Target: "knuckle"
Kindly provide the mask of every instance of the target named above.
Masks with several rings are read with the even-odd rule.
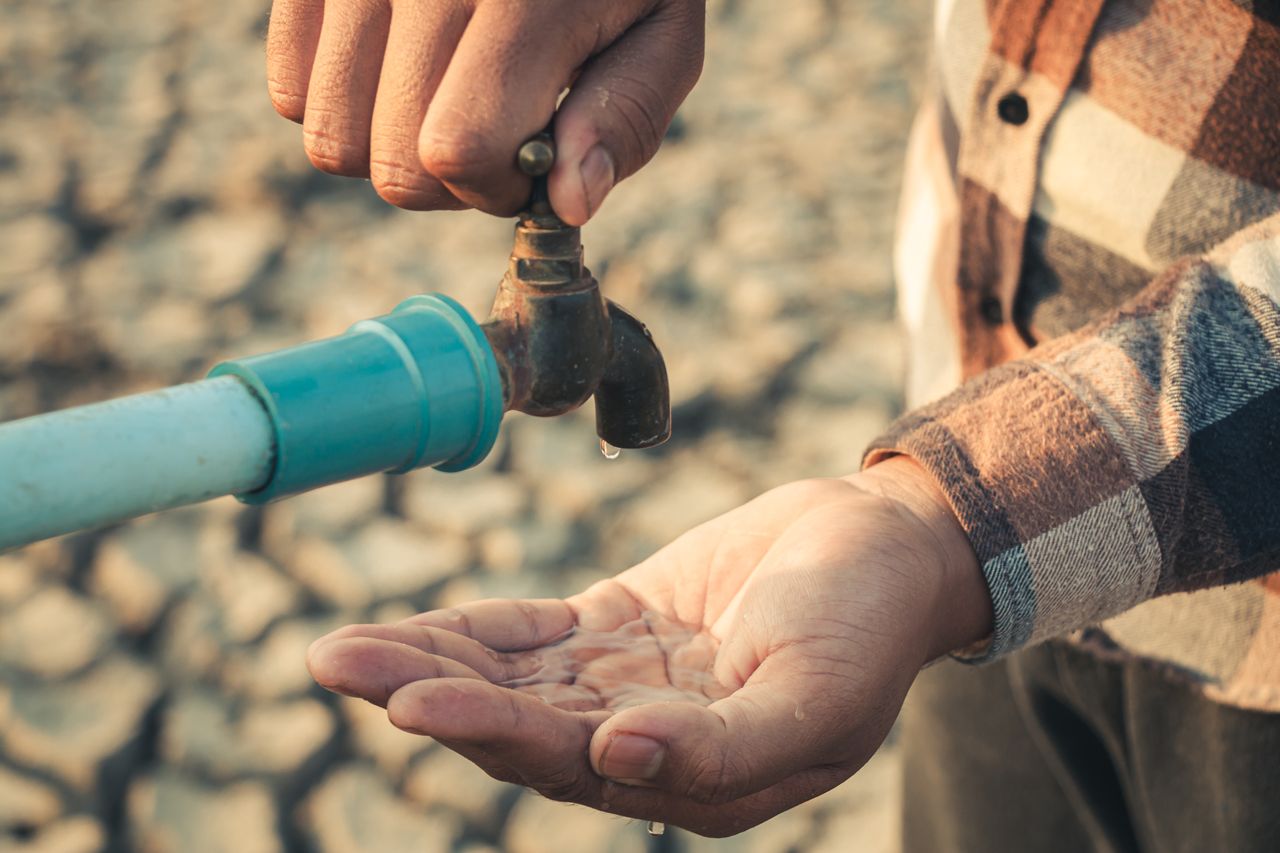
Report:
[[[620,157],[619,167],[625,174],[629,174],[646,162],[657,152],[675,110],[664,96],[647,81],[637,78],[631,78],[619,82],[612,91],[609,103],[617,120],[613,123],[617,126],[616,143]]]
[[[418,635],[417,641],[414,645],[420,650],[431,655],[438,655],[438,645],[433,630],[424,626],[420,628]]]
[[[306,95],[292,90],[275,80],[270,80],[268,87],[269,98],[274,109],[281,116],[292,121],[300,123],[304,120],[306,104]]]
[[[407,210],[426,210],[431,206],[426,196],[420,192],[408,187],[382,182],[378,182],[374,184],[375,191],[382,200],[395,207]]]
[[[458,626],[459,632],[466,636],[470,637],[474,637],[474,631],[468,614],[465,610],[455,607],[444,611],[448,619],[455,622]]]
[[[410,210],[420,210],[433,209],[441,206],[440,189],[421,169],[389,161],[372,160],[369,165],[371,183],[379,197],[391,205]]]
[[[505,693],[509,708],[509,719],[510,731],[515,732],[519,732],[523,730],[524,724],[524,711],[514,691],[504,691]]]
[[[469,617],[464,609],[454,607],[425,612],[409,618],[407,622],[419,626],[435,628],[449,633],[472,638],[473,632]]]
[[[618,104],[619,109],[641,143],[646,150],[656,147],[660,142],[674,110],[669,105],[663,95],[646,81],[635,79],[630,87],[620,89]]]
[[[421,662],[422,668],[421,672],[427,678],[432,678],[439,679],[447,677],[453,673],[446,669],[445,665],[440,659],[433,656]]]
[[[539,639],[538,610],[531,604],[524,601],[518,601],[515,606],[523,618],[526,635],[525,645],[530,646],[536,645]]]
[[[355,142],[343,135],[319,128],[306,128],[304,132],[304,148],[310,161],[314,167],[326,173],[344,176],[363,177],[368,175],[367,151],[363,145]]]
[[[490,172],[501,159],[491,142],[477,134],[469,133],[457,133],[441,134],[424,134],[419,145],[419,155],[423,166],[431,175],[444,182],[464,185],[475,182]]]

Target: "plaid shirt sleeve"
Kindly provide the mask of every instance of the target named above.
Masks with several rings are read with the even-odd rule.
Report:
[[[866,465],[896,454],[909,454],[931,472],[946,494],[980,561],[995,610],[991,641],[960,656],[975,661],[991,660],[1025,645],[1091,625],[1158,595],[1244,581],[1274,568],[1280,543],[1280,216],[1273,215],[1202,256],[1176,263],[1118,309],[1073,333],[1040,345],[1020,359],[989,369],[946,397],[902,417],[868,449]]]

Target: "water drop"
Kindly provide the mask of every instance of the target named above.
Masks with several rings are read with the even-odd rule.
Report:
[[[803,709],[800,705],[797,705],[794,712],[794,716],[797,721],[802,721],[806,719],[806,715]]]
[[[654,837],[661,836],[665,833],[665,823],[654,821],[648,821],[647,831],[649,835]]]
[[[611,460],[617,459],[621,453],[621,449],[613,446],[603,439],[601,439],[599,443],[602,454],[606,459]]]

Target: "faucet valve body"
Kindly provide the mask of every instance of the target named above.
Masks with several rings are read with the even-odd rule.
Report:
[[[598,437],[618,448],[645,448],[661,444],[671,436],[669,386],[664,361],[645,326],[619,306],[603,297],[598,284],[584,264],[579,228],[567,225],[554,214],[547,199],[545,177],[555,156],[548,137],[542,135],[525,144],[518,159],[522,169],[535,169],[533,198],[516,225],[513,251],[489,319],[483,327],[497,358],[502,379],[505,409],[537,416],[554,416],[573,410],[595,395]]]

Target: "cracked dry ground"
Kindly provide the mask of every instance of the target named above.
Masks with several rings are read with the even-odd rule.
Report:
[[[0,849],[31,851],[511,850],[520,853],[667,850],[892,850],[896,757],[891,745],[842,788],[738,838],[713,843],[675,832],[652,842],[639,824],[557,804],[493,781],[443,749],[390,728],[381,711],[316,690],[301,665],[309,640],[343,622],[388,619],[481,596],[561,595],[626,566],[691,525],[787,479],[855,470],[863,444],[899,410],[900,347],[893,321],[889,246],[901,151],[922,72],[928,25],[925,1],[725,0],[710,3],[708,68],[654,164],[618,189],[583,236],[604,291],[648,321],[671,366],[676,435],[667,447],[606,462],[597,450],[589,413],[544,421],[510,417],[492,458],[471,473],[366,479],[261,509],[225,500],[0,556]],[[409,214],[385,207],[366,184],[311,172],[293,126],[273,116],[261,70],[266,0],[195,4],[173,0],[10,0],[0,11],[0,420],[200,377],[214,361],[332,334],[417,292],[443,290],[482,315],[505,264],[511,224],[477,214]]]

